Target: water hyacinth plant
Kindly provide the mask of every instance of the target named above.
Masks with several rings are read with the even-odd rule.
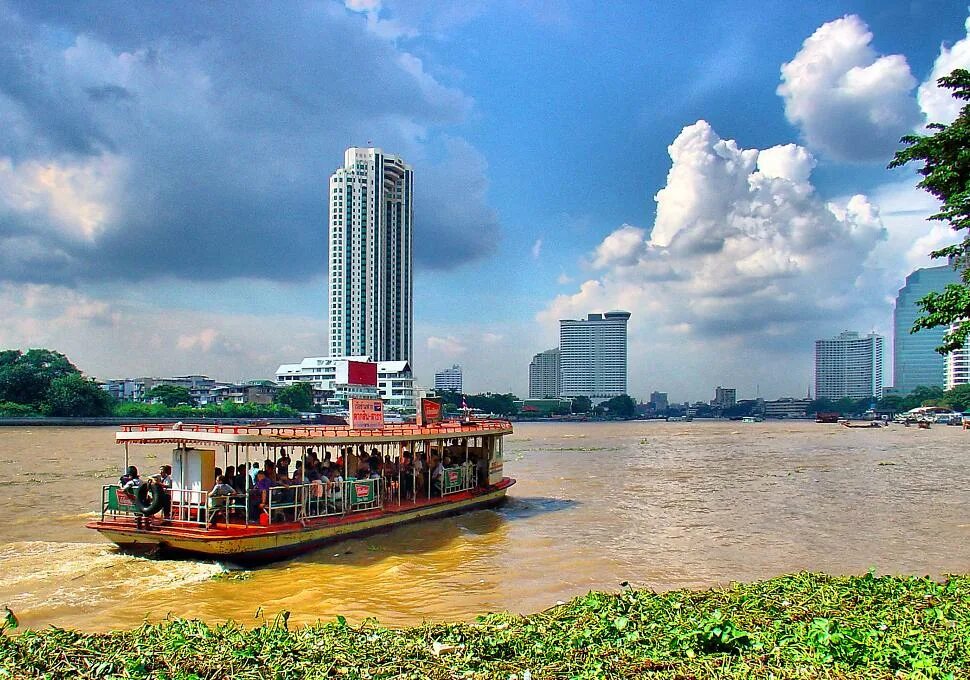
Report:
[[[0,639],[0,677],[243,678],[338,677],[353,679],[392,678],[517,678],[867,678],[970,678],[970,577],[952,576],[943,581],[917,577],[837,576],[801,573],[753,583],[701,591],[681,590],[662,593],[624,588],[618,593],[594,592],[534,615],[487,614],[472,623],[428,624],[406,629],[390,629],[371,619],[354,626],[341,616],[334,622],[290,628],[286,616],[252,629],[233,623],[211,626],[199,621],[173,619],[128,631],[92,634],[53,628],[41,631],[14,631],[6,624]]]

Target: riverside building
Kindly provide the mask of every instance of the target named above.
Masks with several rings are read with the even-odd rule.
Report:
[[[569,397],[585,396],[594,399],[604,400],[627,393],[627,325],[632,313],[624,311],[611,311],[602,314],[590,313],[585,320],[560,320],[560,365],[561,381],[560,396]]]
[[[561,391],[560,348],[554,348],[535,354],[529,368],[529,399],[543,399],[559,397]]]
[[[329,187],[329,285],[330,353],[332,357],[371,356],[376,361],[410,361],[413,349],[412,326],[413,317],[412,302],[413,280],[412,268],[413,178],[412,168],[398,156],[383,153],[381,149],[350,147],[345,152],[344,165],[331,175]]]
[[[435,380],[434,385],[436,391],[450,391],[458,393],[463,393],[463,377],[461,365],[455,364],[450,368],[446,368],[435,373]]]
[[[934,350],[941,344],[946,328],[942,326],[910,333],[913,323],[921,313],[916,302],[930,292],[941,292],[947,284],[960,282],[959,272],[949,265],[917,269],[906,278],[904,287],[899,290],[894,307],[893,378],[893,388],[901,394],[908,394],[918,386],[943,387],[947,380],[944,357]]]
[[[310,382],[314,389],[332,394],[329,406],[345,406],[349,398],[381,398],[389,408],[400,410],[414,410],[417,398],[421,396],[408,361],[377,361],[377,387],[343,384],[338,381],[338,373],[347,374],[346,370],[340,372],[341,364],[345,370],[347,362],[368,362],[372,360],[367,356],[345,356],[343,357],[306,357],[299,363],[280,365],[276,372],[276,382],[281,388],[299,381]]]
[[[845,398],[859,399],[874,396],[881,399],[883,392],[883,364],[884,338],[874,333],[863,336],[853,331],[845,331],[834,338],[816,340],[815,345],[815,388],[816,398],[826,398],[835,400]]]

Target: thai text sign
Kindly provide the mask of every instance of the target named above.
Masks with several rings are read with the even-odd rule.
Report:
[[[378,429],[383,427],[384,423],[384,414],[382,401],[378,399],[351,399],[349,406],[350,423],[349,424],[352,429]]]
[[[421,399],[420,409],[418,414],[419,418],[418,425],[428,425],[442,421],[442,407],[439,402],[429,399]]]

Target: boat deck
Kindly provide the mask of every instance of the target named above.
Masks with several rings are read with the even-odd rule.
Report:
[[[267,536],[283,533],[295,533],[324,528],[348,526],[365,523],[373,519],[407,515],[426,509],[445,509],[489,492],[504,489],[513,484],[514,480],[504,480],[501,484],[487,488],[479,488],[451,494],[445,497],[421,498],[414,501],[388,502],[380,508],[351,512],[346,514],[275,522],[269,525],[254,523],[245,524],[240,516],[232,523],[216,522],[208,528],[197,523],[162,519],[157,516],[150,518],[149,528],[138,528],[135,515],[123,515],[107,516],[101,521],[91,523],[92,528],[108,528],[112,530],[159,536],[197,537],[208,540],[235,539],[246,537]]]

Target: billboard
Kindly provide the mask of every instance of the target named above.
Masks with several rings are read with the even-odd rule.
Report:
[[[382,401],[378,399],[349,399],[349,426],[353,429],[379,429],[383,427],[384,423],[384,414]]]
[[[417,424],[420,426],[428,425],[442,421],[442,407],[440,403],[430,399],[422,398],[417,415]]]
[[[367,386],[377,387],[378,383],[377,363],[373,362],[347,361],[339,361],[336,366],[336,370],[335,383],[342,385]]]

